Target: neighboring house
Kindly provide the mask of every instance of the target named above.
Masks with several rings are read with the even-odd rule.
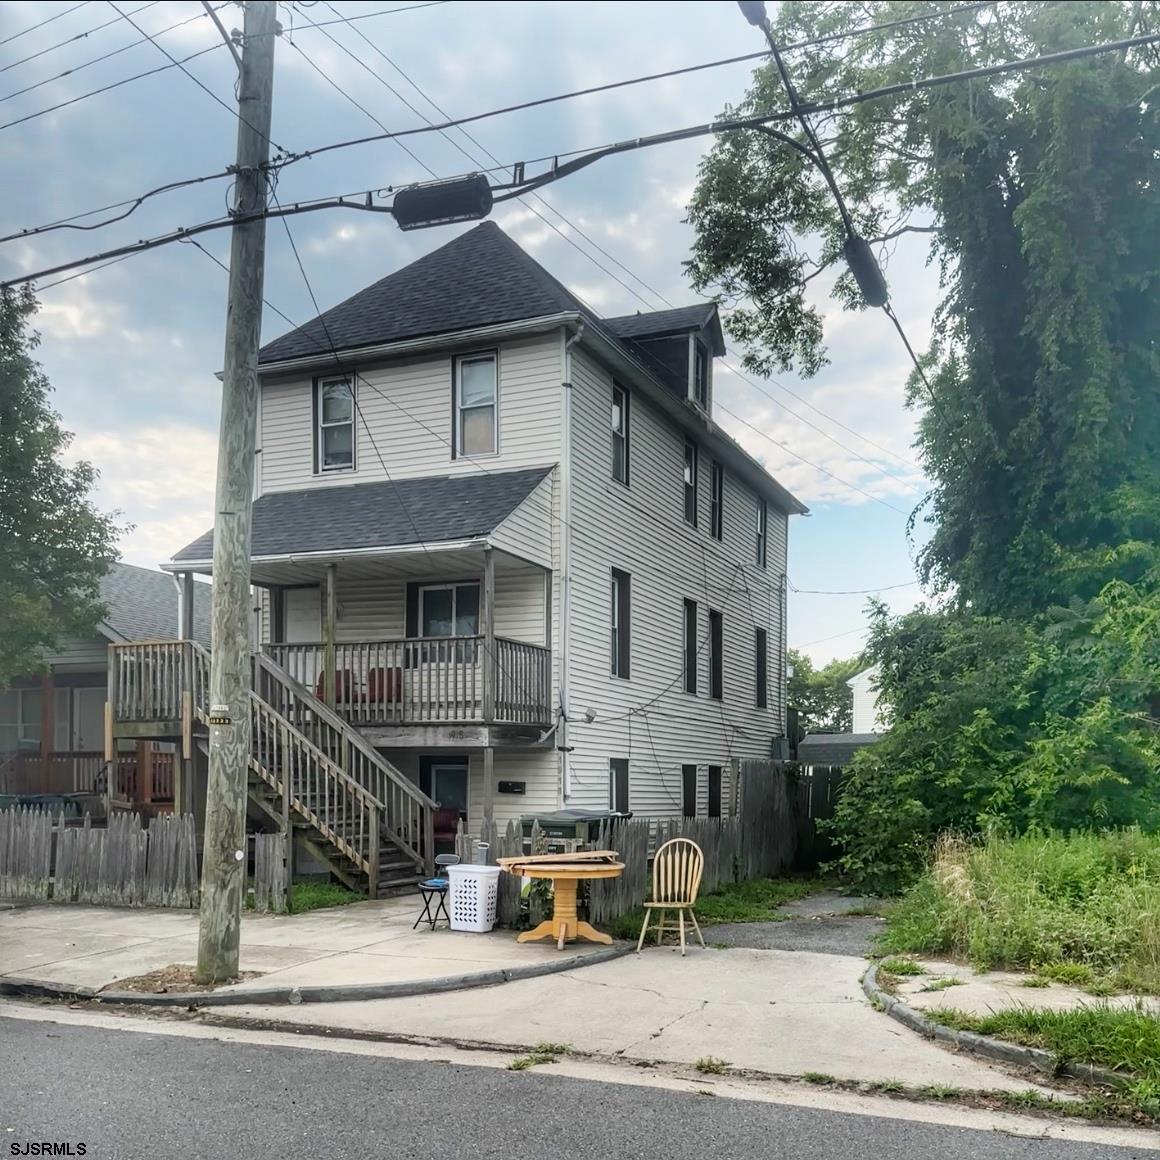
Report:
[[[863,733],[881,733],[887,730],[887,715],[884,706],[880,705],[877,681],[878,677],[878,666],[872,666],[849,679],[847,683],[852,692],[852,732],[856,734]]]
[[[828,733],[808,734],[799,741],[797,747],[797,761],[803,765],[812,768],[826,767],[841,768],[849,764],[856,752],[878,740],[878,733]]]
[[[361,817],[380,819],[382,844],[350,843],[330,864],[350,879],[387,885],[384,845],[421,866],[430,859],[432,798],[441,834],[461,816],[470,829],[564,807],[670,816],[729,812],[729,759],[767,756],[785,729],[785,596],[788,516],[807,510],[713,421],[713,359],[725,352],[716,306],[709,304],[601,320],[491,222],[472,229],[263,348],[251,573],[260,595],[261,681],[254,714],[327,731],[304,755]],[[255,757],[261,810],[273,820],[291,738],[284,735]],[[328,823],[304,796],[288,806],[315,828],[313,854],[340,847],[348,824]],[[179,574],[212,574],[212,532],[180,550],[166,568]],[[327,764],[340,751],[364,764],[346,771],[376,797],[368,805]]]
[[[63,640],[58,650],[44,656],[45,671],[15,679],[9,688],[0,691],[0,794],[103,794],[108,787],[105,757],[105,710],[109,643],[177,638],[180,620],[178,589],[171,574],[114,562],[100,582],[100,594],[107,613],[92,637]],[[151,755],[166,752],[149,745],[120,754],[111,789],[122,792],[126,801],[150,803],[155,787],[162,802],[172,787],[172,760]],[[209,643],[209,585],[195,584],[191,629],[196,639]],[[139,757],[143,767],[157,765],[159,786],[152,777],[136,780]]]

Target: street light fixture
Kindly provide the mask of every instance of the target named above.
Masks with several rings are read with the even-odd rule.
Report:
[[[485,219],[493,207],[493,195],[486,174],[476,173],[469,176],[404,188],[397,191],[392,202],[392,211],[400,230],[411,230],[452,223]]]

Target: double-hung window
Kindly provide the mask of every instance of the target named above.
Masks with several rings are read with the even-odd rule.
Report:
[[[479,631],[480,586],[476,581],[468,583],[424,586],[419,589],[419,619],[421,635],[426,638],[477,636]]]
[[[454,455],[464,457],[493,454],[498,451],[498,360],[495,352],[460,356],[455,361],[454,412],[455,416]]]
[[[626,679],[630,677],[631,631],[631,578],[629,573],[612,568],[610,591],[610,617],[611,623],[610,646],[610,671],[612,676]]]
[[[721,612],[709,609],[710,686],[709,693],[711,698],[723,701],[723,617]]]
[[[755,628],[755,684],[756,688],[755,703],[757,708],[764,709],[768,707],[768,635],[766,630],[762,628]]]
[[[18,750],[38,748],[41,738],[43,696],[40,690],[24,689],[0,692],[0,755]]]
[[[355,400],[353,383],[348,377],[320,379],[316,384],[315,405],[315,468],[318,473],[353,469],[355,465],[355,440],[354,436]]]
[[[712,537],[720,542],[723,538],[724,471],[723,464],[715,460],[711,467],[711,523],[710,532]]]
[[[697,661],[699,649],[697,638],[698,615],[696,602],[686,598],[683,602],[683,664],[684,688],[687,693],[697,694]]]
[[[722,767],[718,765],[709,765],[708,769],[707,784],[707,815],[711,818],[720,818],[722,814]]]
[[[757,567],[765,568],[767,560],[767,544],[768,512],[766,500],[759,500],[756,515],[756,550],[755,554]]]
[[[611,428],[612,478],[628,486],[629,480],[629,396],[627,391],[618,384],[614,383],[612,389]]]
[[[709,355],[705,344],[694,338],[693,380],[694,398],[698,406],[707,412],[709,408]]]
[[[698,454],[698,448],[696,443],[690,440],[685,441],[684,476],[684,519],[693,526],[697,526]]]

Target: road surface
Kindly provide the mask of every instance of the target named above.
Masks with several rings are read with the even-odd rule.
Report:
[[[553,1076],[547,1067],[525,1072],[312,1050],[0,1018],[0,1156],[38,1154],[13,1148],[40,1141],[73,1145],[70,1154],[109,1160],[235,1157],[247,1160],[355,1160],[421,1157],[436,1160],[520,1160],[543,1157],[601,1160],[616,1156],[750,1160],[864,1160],[869,1157],[939,1160],[966,1156],[976,1160],[1155,1160],[1156,1153],[1101,1144],[1017,1138],[1006,1134],[948,1126]]]

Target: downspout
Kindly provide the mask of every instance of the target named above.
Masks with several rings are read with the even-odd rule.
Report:
[[[584,332],[584,322],[580,321],[574,335],[564,340],[562,350],[560,505],[561,521],[560,535],[561,567],[559,686],[559,703],[557,742],[562,793],[565,803],[570,799],[572,791],[569,752],[569,674],[571,627],[572,552],[571,534],[572,516],[572,349],[580,340]]]

